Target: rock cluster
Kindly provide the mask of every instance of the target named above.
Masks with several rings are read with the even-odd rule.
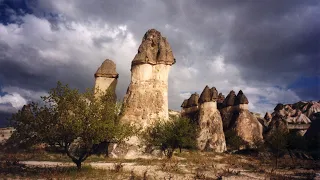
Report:
[[[215,147],[209,144],[220,144],[215,148],[208,149],[218,152],[223,150],[223,146],[224,132],[228,131],[232,131],[248,145],[253,148],[256,142],[263,141],[263,129],[261,124],[253,114],[249,112],[248,107],[249,100],[240,89],[237,96],[233,90],[228,94],[226,98],[214,88],[210,88],[206,86],[200,96],[198,102],[197,106],[192,106],[188,105],[189,100],[194,99],[192,96],[187,100],[182,103],[182,115],[192,118],[199,123],[200,129],[200,134],[198,141],[199,149],[203,150],[209,147]],[[194,108],[191,111],[190,107],[197,107],[196,109]]]
[[[269,121],[270,123],[268,127],[269,134],[276,128],[275,125],[280,123],[276,121],[283,121],[282,126],[286,126],[302,124],[310,124],[313,122],[311,121],[315,119],[315,114],[320,112],[320,103],[312,101],[310,102],[305,102],[301,101],[293,104],[282,104],[280,103],[275,106],[274,111],[270,116],[270,113],[266,113],[266,116],[264,117],[265,121]],[[297,134],[304,135],[307,129],[307,125],[305,129],[297,129],[296,132]]]

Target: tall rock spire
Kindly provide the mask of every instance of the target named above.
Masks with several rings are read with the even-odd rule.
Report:
[[[133,60],[131,66],[131,82],[127,90],[127,92],[124,98],[121,122],[130,123],[138,126],[144,128],[150,125],[157,120],[168,120],[168,76],[170,68],[175,62],[175,60],[170,46],[165,37],[162,37],[161,33],[154,29],[150,29],[145,34],[139,47],[138,51]]]

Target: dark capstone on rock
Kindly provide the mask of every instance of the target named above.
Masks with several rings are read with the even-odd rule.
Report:
[[[279,111],[283,109],[284,107],[284,105],[280,103],[279,104],[278,103],[274,109],[274,111]]]
[[[225,99],[223,103],[224,106],[226,107],[230,106],[234,106],[235,104],[236,95],[234,91],[233,90],[231,91],[230,92]]]
[[[162,64],[171,65],[175,63],[176,62],[174,57],[170,46],[165,37],[162,37],[161,33],[158,31],[154,29],[149,29],[145,34],[139,47],[138,52],[134,58],[132,62],[132,66],[134,66],[140,64],[153,64],[151,65]]]
[[[118,78],[119,74],[116,71],[116,65],[112,60],[106,59],[97,70],[95,74],[93,75],[96,77],[101,77],[114,78]]]
[[[212,98],[211,97],[211,91],[209,87],[207,85],[202,92],[199,99],[199,103],[201,104],[205,102],[210,102]]]
[[[190,98],[188,100],[187,107],[189,107],[198,106],[199,96],[197,93],[193,93],[195,94],[192,94]]]
[[[235,105],[244,104],[248,104],[249,102],[247,98],[242,91],[243,90],[240,90],[237,95],[235,99]]]
[[[214,101],[217,101],[218,99],[219,98],[217,89],[214,87],[211,88],[211,92],[212,98],[210,98]]]
[[[182,108],[186,108],[188,103],[188,99],[185,99],[182,104],[181,106]]]

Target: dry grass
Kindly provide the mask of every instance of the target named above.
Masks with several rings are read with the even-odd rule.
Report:
[[[275,170],[274,160],[270,157],[263,158],[249,155],[229,154],[206,152],[184,151],[181,153],[176,153],[172,159],[162,158],[164,159],[117,159],[94,156],[90,157],[86,163],[95,162],[102,162],[113,163],[113,167],[108,170],[104,170],[94,169],[90,166],[84,166],[82,171],[77,171],[75,167],[29,167],[19,164],[19,160],[30,160],[70,162],[69,158],[64,155],[44,152],[38,152],[10,154],[0,154],[0,178],[27,178],[35,179],[40,177],[48,179],[52,178],[89,179],[154,179],[160,174],[154,174],[154,172],[164,174],[166,179],[176,179],[176,177],[189,177],[189,179],[220,179],[224,177],[246,177],[250,179],[250,175],[257,177],[262,177],[276,179],[311,179],[315,176],[315,172],[319,172],[320,168],[318,161],[283,158],[279,159],[279,168]],[[146,168],[138,173],[123,167],[128,163],[133,163],[137,166]]]

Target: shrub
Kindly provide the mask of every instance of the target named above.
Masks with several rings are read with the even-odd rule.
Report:
[[[179,148],[181,153],[181,149],[184,148],[191,149],[196,147],[196,139],[198,135],[198,127],[195,123],[191,123],[189,119],[181,117],[176,117],[169,121],[163,122],[165,121],[159,121],[145,130],[144,138],[147,144],[153,146],[160,147],[161,151],[163,151],[168,158],[171,158],[175,149]]]

